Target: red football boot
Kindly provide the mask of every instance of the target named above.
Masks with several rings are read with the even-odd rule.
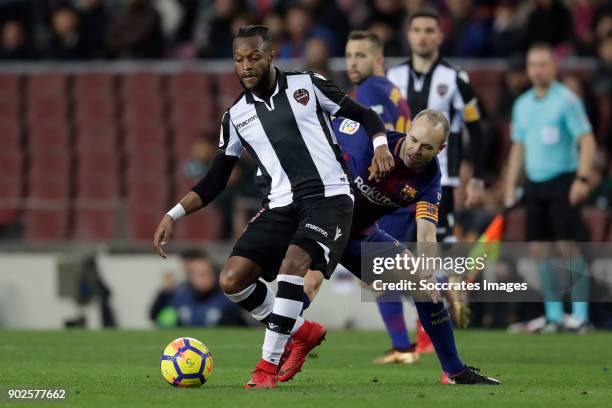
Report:
[[[278,384],[278,366],[274,364],[263,359],[261,359],[255,368],[252,373],[251,378],[247,384],[245,384],[243,388],[248,389],[273,388],[276,388]]]
[[[298,331],[293,335],[291,341],[286,348],[284,354],[279,366],[278,377],[279,381],[284,382],[293,378],[301,369],[309,352],[321,343],[325,339],[326,331],[325,327],[321,324],[311,321],[305,321]]]
[[[427,354],[434,353],[435,351],[434,347],[428,334],[424,330],[420,320],[417,320],[416,351],[419,353]]]

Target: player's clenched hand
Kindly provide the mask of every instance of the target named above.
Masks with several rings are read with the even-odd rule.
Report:
[[[376,181],[380,181],[390,173],[394,169],[395,165],[393,157],[391,154],[387,145],[380,145],[375,149],[373,157],[371,166],[369,168],[370,174],[368,180],[376,179]]]
[[[171,238],[173,234],[174,226],[174,221],[171,217],[166,214],[162,219],[154,235],[154,246],[157,252],[161,257],[166,258],[166,255],[162,247],[164,245],[168,243]]]

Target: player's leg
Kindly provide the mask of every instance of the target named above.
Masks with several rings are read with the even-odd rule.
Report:
[[[262,210],[250,221],[247,227],[236,243],[230,256],[219,277],[220,287],[231,301],[236,303],[250,313],[253,318],[266,324],[274,303],[274,294],[261,277],[269,281],[273,279],[287,249],[288,243],[295,231],[296,224],[286,211],[279,209],[274,210]]]
[[[262,352],[262,359],[278,366],[285,347],[285,344],[291,335],[297,331],[304,323],[304,319],[300,315],[303,307],[304,277],[312,262],[310,254],[300,247],[294,244],[289,247],[283,260],[277,277],[278,287],[272,312],[269,317]]]
[[[531,259],[535,262],[540,282],[540,288],[544,302],[544,307],[546,324],[538,331],[542,333],[557,333],[561,328],[564,318],[563,304],[557,286],[557,263],[554,258],[554,254],[549,242],[532,241],[529,245],[529,251]]]
[[[267,318],[264,341],[262,347],[262,357],[244,388],[275,388],[278,382],[279,366],[287,342],[291,335],[295,335],[298,330],[307,323],[300,315],[302,310],[303,286],[304,276],[312,261],[311,256],[303,249],[296,245],[290,245],[281,264],[277,278],[278,286],[272,310]]]
[[[403,305],[401,297],[394,301],[388,298],[384,299],[382,296],[377,298],[377,303],[387,330],[392,340],[392,348],[382,356],[372,361],[377,364],[398,363],[410,364],[418,361],[419,357],[414,349],[414,345],[410,342],[404,320]],[[362,241],[359,239],[351,239],[347,245],[340,267],[346,268],[350,271],[359,271],[361,266],[357,263],[360,259]],[[304,310],[308,308],[309,304],[313,301],[320,287],[323,280],[323,274],[318,271],[309,271],[305,277],[305,298],[309,301],[304,303]],[[356,260],[355,264],[351,263],[351,260]]]
[[[311,255],[298,245],[289,245],[289,241],[294,237],[297,224],[295,215],[290,207],[262,211],[253,218],[235,245],[231,255],[220,276],[220,285],[230,300],[235,302],[250,312],[253,317],[267,325],[266,334],[262,350],[262,357],[245,388],[272,388],[278,384],[278,363],[282,354],[287,338],[303,325],[304,321],[299,315],[302,307],[303,287],[303,276],[312,262]],[[262,279],[271,280],[278,274],[278,288],[276,297]]]
[[[419,317],[425,332],[432,340],[437,355],[444,372],[453,374],[457,374],[465,369],[465,365],[460,359],[456,348],[450,316],[443,303],[423,302],[415,302]],[[394,243],[395,239],[380,229],[376,229],[364,240],[367,242],[383,242]],[[395,257],[395,255],[404,253],[407,249],[402,245],[390,245],[385,257]],[[355,268],[357,264],[356,261],[351,263]]]
[[[279,371],[279,380],[282,382],[292,379],[300,370],[295,368],[302,366],[307,355],[307,352],[322,341],[325,333],[325,328],[321,324],[318,328],[316,325],[314,329],[318,329],[319,337],[317,337],[317,330],[310,330],[309,340],[310,347],[304,347],[304,343],[302,340],[302,347],[294,347],[294,338],[290,338],[287,344],[285,352],[281,360]],[[323,281],[326,276],[321,270],[309,270],[305,276],[304,299],[308,299],[308,303],[304,303],[303,310],[305,310],[315,298]],[[351,270],[355,270],[360,271],[360,266],[357,262],[354,266],[345,260],[355,260],[359,262],[361,250],[361,240],[349,238],[343,255],[340,262],[346,264],[337,267],[345,267],[354,274]]]
[[[393,300],[386,300],[379,296],[376,302],[381,316],[385,325],[387,333],[391,339],[391,348],[381,356],[377,357],[372,361],[376,364],[382,364],[399,363],[410,364],[418,361],[415,351],[415,346],[410,340],[405,322],[403,307],[403,303],[401,299]],[[404,355],[408,355],[412,358],[398,358]]]
[[[442,302],[437,303],[429,302],[415,302],[419,318],[424,329],[431,339],[443,371],[452,375],[463,371],[465,365],[460,358],[456,347],[451,319],[450,315]]]
[[[374,360],[374,362],[380,364],[402,362],[413,362],[417,360],[407,359],[400,360],[395,358],[399,353],[412,352],[413,345],[410,339],[408,331],[405,322],[403,306],[402,300],[392,301],[378,296],[377,301],[378,308],[388,334],[391,339],[391,349],[382,356]],[[378,221],[378,225],[388,234],[402,242],[410,241],[416,226],[414,222],[414,208],[409,207],[400,209],[395,212],[384,217]]]
[[[570,271],[571,285],[572,315],[565,325],[566,329],[583,333],[588,330],[589,322],[589,306],[588,301],[590,285],[590,280],[588,274],[588,266],[580,248],[576,243],[585,240],[585,232],[581,216],[580,207],[574,207],[569,202],[569,191],[574,178],[574,174],[568,174],[559,177],[559,182],[555,184],[554,204],[551,203],[549,215],[555,241],[555,248],[566,268]]]
[[[387,222],[379,223],[379,225],[385,232],[394,237],[402,238],[402,242],[416,242],[416,226],[414,214],[415,207],[408,207],[408,208],[400,210],[390,216],[392,218]],[[439,212],[439,222],[437,228],[437,242],[455,242],[454,227],[455,223],[454,216],[454,187],[444,186],[442,188]],[[420,353],[435,353],[435,348],[431,340],[421,321],[417,319],[416,347],[416,351]],[[466,304],[454,303],[453,307],[470,307]],[[394,319],[394,315],[392,311],[389,315],[389,320]],[[398,218],[397,215],[406,215],[403,220]],[[407,225],[405,220],[409,220]],[[402,229],[398,230],[399,225]],[[393,305],[391,307],[393,311]]]
[[[324,279],[324,275],[321,271],[317,271],[309,270],[306,274],[304,280],[304,305],[303,309],[305,310],[309,307],[310,303],[314,300],[319,291]]]
[[[550,193],[548,183],[533,183],[528,181],[526,184],[525,195],[527,226],[527,239],[530,243],[529,248],[530,256],[536,263],[541,285],[541,290],[544,301],[544,307],[547,323],[540,332],[547,333],[558,332],[562,324],[564,316],[563,305],[559,298],[557,291],[556,264],[551,255],[549,241],[553,239],[552,227],[548,213],[550,209],[549,201]]]
[[[355,259],[359,260],[361,251],[361,239],[356,239],[349,237],[345,250],[339,264],[338,264],[336,269],[341,268],[346,269],[358,278],[360,278],[353,270],[359,271],[360,269],[359,265],[348,264],[347,260]],[[304,297],[309,299],[311,303],[315,298],[326,276],[320,271],[309,270],[305,276]],[[305,305],[304,310],[309,306]]]
[[[304,277],[309,268],[324,277],[329,278],[345,249],[348,239],[352,219],[353,201],[349,196],[336,196],[321,200],[305,202],[299,210],[300,214],[299,228],[292,241],[291,247],[299,248],[309,255],[310,263],[303,263],[289,267],[286,271],[282,270],[278,277],[279,283],[279,291],[277,295],[277,300],[280,295],[280,284],[283,274],[288,273],[292,281],[296,286],[291,294],[291,308],[286,308],[281,311],[283,319],[279,320],[280,324],[290,318],[296,321],[293,332],[285,332],[286,336],[279,339],[274,345],[276,354],[285,354],[279,369],[279,381],[287,381],[300,371],[309,352],[323,341],[326,331],[324,326],[316,322],[306,321],[300,317],[303,308],[304,286]],[[276,302],[270,322],[275,321],[274,317],[277,312]],[[285,349],[290,333],[292,337],[290,347]],[[266,338],[271,330],[269,323]],[[271,332],[270,337],[275,336]]]
[[[554,246],[565,267],[569,272],[570,280],[569,284],[571,303],[571,314],[569,318],[563,322],[565,330],[583,334],[587,332],[589,328],[589,303],[588,303],[590,284],[590,278],[588,274],[588,266],[579,246],[575,241],[564,240],[562,241],[556,241]]]
[[[274,300],[274,294],[270,288],[263,280],[259,279],[262,274],[261,268],[250,259],[238,256],[231,256],[220,274],[220,287],[231,301],[237,304],[250,313],[253,318],[267,325],[269,315],[272,311]]]
[[[479,384],[498,385],[502,383],[499,380],[479,374],[479,370],[465,365],[459,356],[455,341],[451,317],[448,311],[442,302],[437,303],[429,302],[417,302],[415,303],[421,324],[431,340],[443,371],[441,377],[441,384]]]
[[[568,261],[568,267],[571,271],[572,289],[571,295],[572,303],[572,320],[566,324],[566,329],[583,334],[590,328],[589,309],[589,301],[590,279],[588,273],[588,266],[585,259],[582,255],[578,255]]]
[[[374,279],[373,275],[361,270],[362,266],[362,257],[373,259],[379,257],[384,257],[393,258],[404,253],[407,249],[397,240],[384,232],[376,225],[366,237],[353,237],[349,242],[346,250],[340,262],[342,265],[369,287],[372,283]],[[412,346],[406,350],[402,351],[396,350],[391,350],[381,357],[388,362],[410,364],[419,360],[419,354]],[[401,299],[406,295],[412,294],[392,293],[377,293],[377,303],[382,304],[390,300],[395,300],[394,297]],[[395,274],[389,270],[389,275],[386,275],[390,281],[397,280],[403,280],[407,277],[402,274]],[[367,248],[367,243],[378,243],[378,245]],[[403,308],[402,302],[392,301],[391,304],[398,304]],[[365,248],[366,253],[362,253]]]
[[[456,347],[450,315],[442,302],[435,303],[419,301],[415,305],[424,329],[432,340],[437,355],[443,370],[441,383],[450,384],[500,384],[499,381],[479,374],[478,371],[466,366],[459,357]],[[403,254],[407,249],[383,231],[377,228],[364,241],[369,242],[382,242],[395,243],[390,245],[385,256],[394,258],[397,254]],[[361,264],[360,259],[347,260],[345,265],[350,264],[352,268],[358,268]],[[368,278],[363,276],[360,270],[357,276],[370,285]],[[424,294],[414,293],[420,300]]]
[[[439,211],[439,222],[437,226],[437,235],[436,240],[441,243],[448,242],[456,242],[456,237],[454,233],[455,222],[454,213],[454,188],[450,186],[443,186],[441,190],[441,195]],[[417,322],[417,334],[416,338],[417,346],[417,351],[421,353],[432,353],[436,351],[435,346],[430,337],[425,329],[424,323],[419,319]],[[454,302],[450,304],[456,308],[466,308],[470,306],[466,303],[460,303]],[[455,314],[460,314],[460,311]]]

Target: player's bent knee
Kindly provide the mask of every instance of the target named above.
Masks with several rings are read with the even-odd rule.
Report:
[[[239,292],[245,289],[250,283],[247,274],[241,273],[239,269],[233,268],[224,268],[219,277],[219,285],[225,294],[234,294]]]

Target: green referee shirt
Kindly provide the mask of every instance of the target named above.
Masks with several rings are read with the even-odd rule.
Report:
[[[529,180],[535,182],[541,182],[550,180],[564,173],[577,171],[578,163],[578,142],[581,136],[592,131],[582,101],[568,88],[562,84],[555,81],[551,86],[547,94],[542,98],[538,98],[533,88],[526,92],[518,98],[513,107],[511,139],[524,145],[526,174]]]

